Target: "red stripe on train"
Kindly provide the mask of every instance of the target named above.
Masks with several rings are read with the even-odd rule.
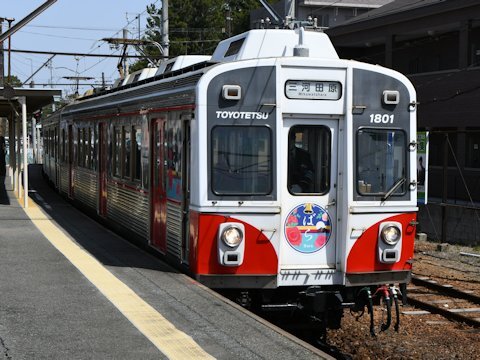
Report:
[[[270,275],[277,274],[278,264],[278,258],[276,252],[268,238],[258,229],[240,220],[230,217],[211,214],[202,214],[191,212],[190,217],[190,245],[191,250],[189,259],[191,271],[195,274],[228,274],[251,275]],[[229,267],[220,265],[218,261],[217,232],[219,225],[227,222],[235,222],[244,224],[245,228],[245,250],[243,264],[237,267]]]
[[[347,273],[354,273],[380,271],[399,270],[412,270],[411,260],[413,260],[415,231],[415,225],[411,225],[416,222],[416,213],[408,213],[384,219],[369,228],[357,239],[355,244],[348,255],[346,270]],[[389,221],[395,221],[401,223],[403,236],[402,241],[401,257],[399,261],[393,264],[389,264],[381,263],[378,258],[378,241],[379,225],[383,222]]]

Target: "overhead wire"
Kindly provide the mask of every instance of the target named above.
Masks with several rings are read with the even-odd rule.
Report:
[[[38,67],[42,65],[44,61],[39,59],[37,55],[33,54],[32,53],[32,57],[27,57],[13,52],[11,55],[13,61],[11,66],[13,71],[11,72],[24,78],[28,78]],[[23,69],[28,68],[27,73],[18,66],[18,64],[23,65]]]
[[[44,25],[32,25],[28,24],[24,26],[27,28],[31,27],[38,28],[57,29],[70,30],[91,31],[107,31],[109,32],[118,30],[115,28],[105,28],[85,27],[74,27],[64,26]],[[24,30],[19,30],[22,31]]]
[[[49,37],[54,38],[59,38],[75,40],[90,41],[97,41],[97,39],[87,38],[89,39],[85,38],[72,37],[57,35],[41,33],[38,33],[26,31],[22,31],[22,33],[27,34]]]
[[[119,30],[114,33],[111,37],[114,37],[123,31],[124,28],[127,27],[133,22],[137,20],[137,18],[135,18],[128,22],[127,22],[126,26]],[[103,40],[97,40],[96,43],[98,42],[102,43],[95,48],[88,53],[90,54],[92,53],[96,50],[104,44],[101,44],[106,42]],[[89,70],[103,62],[106,59],[102,59],[93,65],[88,68],[88,70]],[[144,14],[149,10],[145,9],[144,11],[139,14],[138,15],[138,16],[142,16]],[[150,5],[154,5],[157,4],[160,0],[156,0]],[[85,73],[87,70],[84,71],[79,73],[81,74]],[[78,60],[81,60],[85,57],[82,57]]]
[[[94,41],[92,48],[87,54],[92,54],[104,45],[106,42],[102,40],[74,37],[29,31],[22,30],[22,32],[33,35],[74,40],[89,41]],[[111,31],[116,30],[111,28],[92,27],[72,26],[42,25],[28,25],[25,27],[34,28],[57,29],[84,31]],[[81,63],[85,58],[85,56],[75,57],[77,68],[76,74],[78,75],[83,74],[101,64],[107,60],[107,58],[103,58],[90,66],[82,68]],[[28,63],[17,58],[20,63],[26,66],[39,66],[40,62],[43,66],[43,61],[41,62],[36,59],[34,54],[31,59],[24,56],[18,55],[21,58],[31,60]],[[139,14],[120,29],[115,31],[112,37],[116,36],[122,32],[124,28],[128,28],[132,23],[136,21],[147,12],[147,8]],[[19,75],[27,77],[27,75],[15,66],[15,72]],[[112,54],[118,54],[119,49],[109,49]],[[158,4],[160,0],[152,1],[152,5]],[[59,82],[58,77],[56,77],[54,82]],[[141,34],[145,33],[142,30]]]

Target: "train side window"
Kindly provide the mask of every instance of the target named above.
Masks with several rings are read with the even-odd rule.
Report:
[[[134,180],[138,180],[139,182],[141,179],[141,152],[142,132],[140,126],[135,126],[134,128],[133,141],[133,156],[134,154],[133,161],[133,167],[134,171],[133,172]]]
[[[131,165],[131,148],[132,144],[131,137],[131,128],[127,126],[123,127],[123,132],[122,143],[124,164],[123,173],[123,177],[125,178],[129,178],[131,177],[131,173],[130,169]]]
[[[61,160],[62,162],[66,162],[66,133],[65,129],[62,129],[62,133],[61,148]]]
[[[83,159],[84,157],[83,164],[85,168],[89,168],[90,165],[89,160],[89,139],[90,141],[89,134],[89,128],[85,128],[82,133],[83,137],[84,150],[84,154]]]
[[[52,129],[51,138],[51,153],[52,157],[55,157],[55,146],[56,142],[55,141],[55,137],[56,129]]]
[[[119,177],[121,176],[121,160],[120,162],[121,154],[121,128],[117,127],[114,127],[113,132],[114,139],[113,140],[113,175]]]
[[[45,154],[49,154],[49,130],[45,130]]]
[[[57,159],[58,155],[57,145],[58,143],[58,129],[59,128],[55,127],[54,132],[54,140],[53,147],[54,158]]]
[[[48,154],[48,130],[44,130],[46,129],[42,130],[44,131],[44,138],[43,136],[44,142],[44,150],[45,154]]]
[[[363,196],[385,195],[396,183],[403,180],[404,183],[396,188],[392,195],[393,196],[405,195],[407,186],[406,181],[407,172],[406,165],[406,157],[407,149],[405,132],[400,129],[391,129],[361,128],[357,133],[357,143],[356,147],[357,157],[356,185],[357,193]]]
[[[297,126],[292,127],[289,132],[288,145],[288,177],[287,184],[289,192],[294,195],[307,194],[324,194],[328,192],[330,188],[331,156],[331,132],[329,128],[325,126]]]
[[[262,126],[217,126],[212,129],[212,155],[211,181],[213,193],[217,195],[267,195],[271,193],[273,188],[272,149],[272,136],[270,128]]]
[[[182,172],[183,170],[182,164],[184,155],[183,150],[183,138],[184,136],[182,126],[182,122],[178,120],[179,114],[178,112],[170,112],[168,115],[167,129],[165,135],[166,144],[165,153],[167,164],[167,170],[168,181],[166,187],[167,193],[169,198],[178,201],[182,201],[182,186],[184,181]]]
[[[95,142],[95,132],[94,128],[90,127],[89,129],[90,147],[89,152],[90,160],[90,164],[89,168],[93,170],[96,170],[96,161]]]
[[[50,130],[48,133],[48,154],[49,152],[50,156],[53,156],[53,145],[52,147],[53,141],[53,130]]]
[[[77,166],[82,167],[83,151],[83,137],[82,135],[83,129],[78,129],[77,134]]]

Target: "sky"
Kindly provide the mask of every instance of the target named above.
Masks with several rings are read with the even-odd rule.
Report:
[[[147,5],[154,4],[160,9],[162,0],[59,0],[11,37],[11,49],[102,54],[120,54],[122,49],[112,49],[109,44],[100,39],[105,38],[116,38],[123,36],[122,28],[127,28],[129,32],[129,37],[136,38],[145,31],[147,14],[146,10]],[[112,83],[119,75],[117,68],[118,59],[114,58],[61,56],[57,55],[51,61],[50,66],[44,67],[33,78],[36,87],[42,88],[51,86],[39,84],[53,84],[53,88],[62,89],[64,97],[73,94],[76,90],[71,80],[62,79],[66,76],[77,76],[94,77],[95,80],[83,81],[90,83],[101,83],[103,72],[107,83]],[[16,75],[23,82],[47,61],[51,55],[11,52],[11,63],[12,75]],[[46,0],[0,0],[0,17],[16,19],[12,26],[43,4]],[[7,74],[8,55],[5,51],[5,77]],[[80,86],[79,92],[82,93],[93,86]],[[3,22],[3,31],[7,31],[8,23]],[[8,41],[4,41],[4,47],[8,48]],[[131,49],[128,53],[133,54],[135,50]],[[58,85],[56,84],[71,84],[73,85]]]

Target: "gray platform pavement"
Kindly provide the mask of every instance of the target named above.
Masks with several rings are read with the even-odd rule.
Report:
[[[7,359],[161,359],[167,357],[155,346],[88,280],[42,235],[26,215],[12,192],[8,178],[0,178],[0,357]],[[248,315],[183,274],[179,273],[157,258],[134,246],[82,213],[52,190],[41,177],[41,167],[30,165],[30,196],[64,232],[177,328],[187,334],[210,355],[219,359],[322,359],[321,352],[297,342]]]

